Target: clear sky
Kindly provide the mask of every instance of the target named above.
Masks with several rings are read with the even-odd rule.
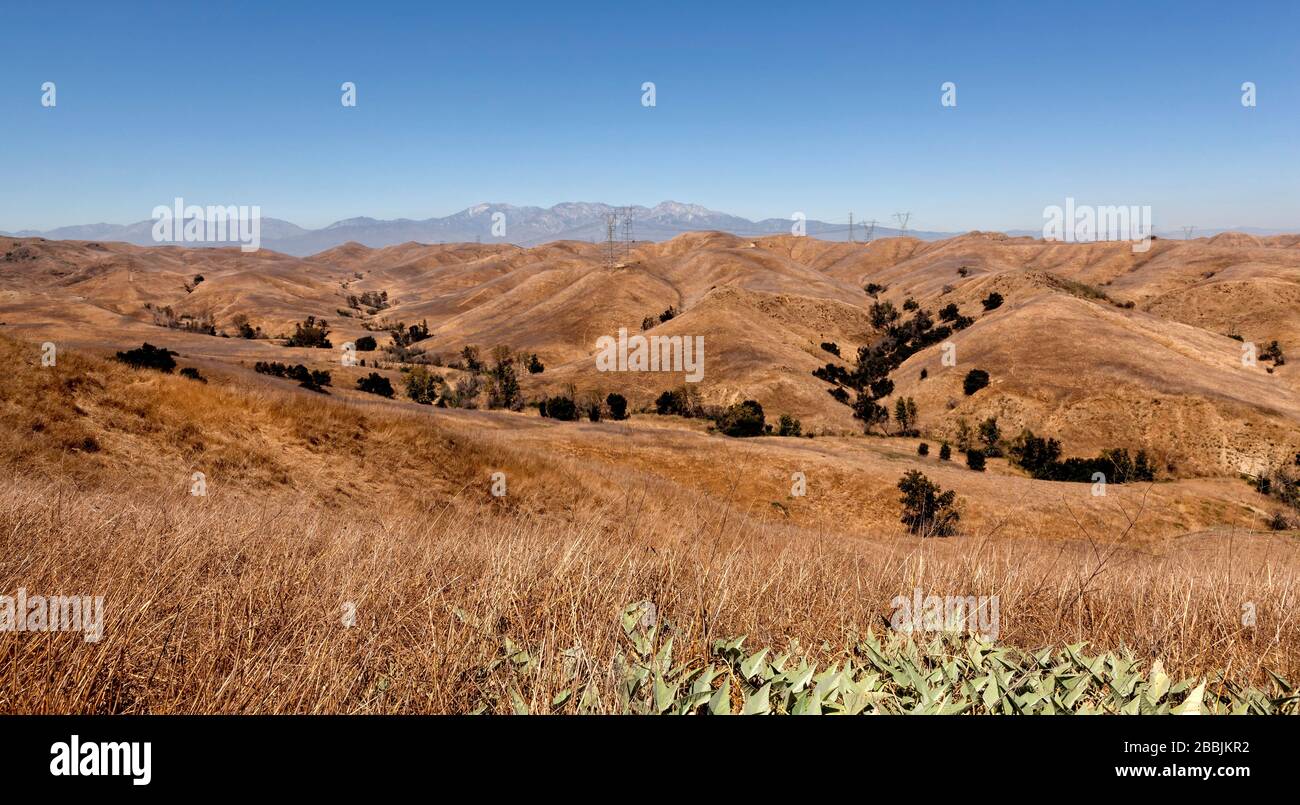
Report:
[[[731,3],[379,2],[64,3],[3,0],[0,21],[0,230],[139,221],[177,196],[198,204],[260,204],[264,214],[314,228],[350,216],[426,218],[484,201],[546,206],[566,200],[648,205],[670,198],[748,217],[877,218],[911,210],[913,229],[1041,228],[1043,207],[1073,196],[1081,204],[1151,204],[1156,228],[1248,226],[1300,229],[1300,2],[876,3]],[[342,107],[340,84],[357,83],[357,107]],[[957,107],[940,106],[941,83],[957,85]],[[1257,107],[1243,108],[1241,84],[1257,84]],[[45,81],[57,86],[57,107],[40,105]],[[642,107],[641,84],[656,83],[656,106]]]

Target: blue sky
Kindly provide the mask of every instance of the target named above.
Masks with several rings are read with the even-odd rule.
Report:
[[[142,220],[177,196],[198,204],[260,204],[264,214],[312,227],[355,215],[421,218],[452,213],[481,200],[543,206],[575,200],[648,205],[671,198],[749,217],[876,218],[911,210],[913,229],[1040,228],[1043,208],[1072,196],[1081,204],[1150,204],[1157,228],[1239,226],[1300,229],[1300,3],[826,3],[456,3],[77,3],[5,1],[0,28],[0,230]],[[940,106],[940,84],[957,83],[957,107]],[[358,85],[357,107],[339,104],[343,81]],[[1258,106],[1241,106],[1242,82],[1257,83]],[[57,85],[57,107],[41,107],[41,83]],[[656,107],[640,105],[644,81],[656,82]]]

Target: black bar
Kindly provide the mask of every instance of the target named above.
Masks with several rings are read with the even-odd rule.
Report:
[[[653,785],[667,796],[688,782],[721,788],[774,775],[820,787],[896,777],[911,784],[977,786],[972,791],[1025,790],[1025,786],[1065,784],[1073,792],[1195,785],[1222,791],[1247,786],[1285,784],[1293,775],[1294,722],[1284,717],[1052,717],[886,717],[755,718],[579,717],[182,716],[22,717],[0,717],[0,770],[6,780],[53,792],[114,790],[127,795],[172,792],[234,793],[270,787],[288,792],[366,790],[399,786],[485,785],[485,790],[535,795],[542,788],[587,788],[606,776],[629,785]],[[136,786],[129,774],[114,777],[52,776],[52,746],[75,735],[84,753],[88,742],[149,742],[150,782]],[[1128,774],[1155,774],[1145,779],[1119,776],[1118,768],[1135,769]],[[1186,771],[1210,768],[1209,780]]]

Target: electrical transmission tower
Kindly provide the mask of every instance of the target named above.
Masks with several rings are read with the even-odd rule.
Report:
[[[873,239],[874,231],[875,226],[877,222],[874,218],[867,225],[868,229],[866,239],[867,242],[869,242]]]
[[[1183,226],[1182,228],[1184,232],[1184,239],[1187,240],[1189,239],[1196,228],[1195,226]]]
[[[848,240],[850,243],[854,242],[854,226],[853,213],[850,211],[849,216]]]
[[[618,215],[610,212],[607,216],[607,236],[605,244],[605,263],[607,268],[613,268],[616,262],[617,247],[616,238]]]
[[[899,235],[901,237],[905,236],[909,219],[910,221],[911,212],[899,212],[894,214],[894,216],[900,223]]]
[[[633,234],[632,211],[630,207],[623,208],[622,237],[622,247],[623,257],[625,262],[629,260],[633,242]]]

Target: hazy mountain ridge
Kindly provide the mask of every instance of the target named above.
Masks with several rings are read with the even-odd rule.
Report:
[[[425,243],[471,242],[502,243],[530,246],[556,240],[602,241],[607,237],[607,216],[631,209],[631,236],[638,241],[664,241],[689,231],[716,230],[742,236],[789,234],[793,221],[781,217],[754,221],[692,204],[665,201],[651,208],[639,205],[628,208],[593,202],[565,202],[547,208],[496,203],[477,204],[448,216],[423,219],[377,219],[365,216],[342,219],[314,231],[280,219],[262,217],[262,247],[296,256],[308,256],[352,241],[375,249],[413,241]],[[147,246],[157,245],[152,237],[152,219],[124,225],[103,223],[67,226],[44,231],[28,230],[0,233],[12,237],[42,237],[53,240],[104,240]],[[829,240],[849,240],[848,225],[811,219],[806,222],[807,234]],[[907,233],[923,240],[940,240],[958,233],[911,231]],[[505,236],[494,235],[494,214],[504,213]],[[897,228],[875,227],[875,237],[897,236]],[[865,240],[866,228],[860,223],[854,227],[855,239]],[[621,220],[615,237],[624,235]]]
[[[282,219],[262,217],[261,247],[295,256],[309,256],[352,241],[375,249],[410,242],[430,243],[479,242],[533,246],[557,240],[605,241],[608,217],[631,209],[631,236],[634,240],[660,242],[690,231],[715,230],[743,237],[791,234],[792,220],[784,218],[768,218],[756,221],[691,204],[665,200],[652,208],[636,205],[628,208],[593,202],[564,202],[548,208],[482,202],[448,216],[423,219],[378,219],[364,216],[341,219],[317,230],[307,229]],[[90,240],[115,241],[145,246],[157,245],[152,236],[152,219],[125,225],[101,223],[67,226],[45,231],[27,230],[0,233],[12,237],[42,237],[53,240]],[[850,232],[846,223],[807,219],[806,234],[825,240],[848,241]],[[1280,230],[1256,227],[1200,228],[1193,235],[1200,237],[1232,232],[1261,236],[1284,233]],[[964,233],[908,229],[907,235],[925,241],[944,240]],[[1008,237],[1041,237],[1041,230],[1006,229]],[[877,238],[900,236],[898,228],[875,226],[873,236]],[[868,230],[860,220],[853,226],[853,239],[866,241]],[[505,235],[493,234],[496,213],[504,214]],[[1158,237],[1181,238],[1183,233],[1157,231]],[[230,245],[226,243],[190,243],[191,247]],[[621,217],[614,237],[625,237]]]

